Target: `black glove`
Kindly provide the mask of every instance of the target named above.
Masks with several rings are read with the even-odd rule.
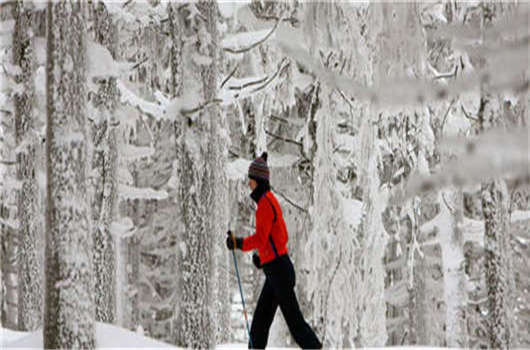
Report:
[[[252,261],[255,266],[259,269],[263,268],[262,267],[260,259],[258,254],[256,253],[254,253],[252,257]]]
[[[235,247],[234,246],[234,238],[232,232],[229,230],[227,233],[228,236],[226,240],[226,245],[229,250],[233,250],[236,248],[238,249],[242,249],[243,243],[243,239],[241,238],[235,238]]]

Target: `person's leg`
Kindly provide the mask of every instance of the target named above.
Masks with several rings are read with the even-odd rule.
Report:
[[[280,307],[291,334],[298,345],[305,349],[321,349],[322,345],[310,326],[306,322],[302,314],[294,291],[295,283],[295,271],[289,256],[282,256],[278,261],[273,270],[269,271],[268,276],[270,280]]]
[[[255,349],[264,349],[267,344],[270,328],[274,318],[278,305],[271,283],[268,278],[266,279],[258,300],[256,308],[253,317],[250,331],[250,335],[252,342],[252,348],[250,342],[247,347]]]
[[[314,332],[304,319],[302,314],[293,288],[289,288],[281,292],[279,303],[279,305],[289,329],[294,339],[299,346],[304,349],[321,349],[322,345]]]

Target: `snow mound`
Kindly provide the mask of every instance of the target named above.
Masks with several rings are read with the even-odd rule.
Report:
[[[98,322],[96,325],[96,346],[99,348],[168,348],[177,349],[171,345],[138,334],[123,328],[113,325]],[[28,333],[11,331],[11,330],[2,329],[2,348],[43,348],[42,330]]]

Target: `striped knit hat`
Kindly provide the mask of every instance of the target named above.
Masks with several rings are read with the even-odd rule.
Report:
[[[253,179],[257,181],[260,180],[264,180],[269,181],[269,173],[270,175],[269,169],[267,165],[267,156],[268,158],[267,152],[263,152],[261,156],[253,161],[250,166],[248,172],[248,177]]]

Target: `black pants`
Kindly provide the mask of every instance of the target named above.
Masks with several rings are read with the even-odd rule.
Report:
[[[265,273],[266,277],[265,283],[261,292],[253,318],[250,332],[252,341],[252,349],[262,349],[266,348],[270,328],[274,318],[276,311],[279,305],[291,334],[296,342],[301,348],[308,349],[321,349],[322,345],[309,325],[305,321],[301,312],[299,306],[294,290],[295,282],[295,274],[293,265],[288,255],[284,255],[264,265],[263,269]],[[249,341],[249,350],[251,346]]]

